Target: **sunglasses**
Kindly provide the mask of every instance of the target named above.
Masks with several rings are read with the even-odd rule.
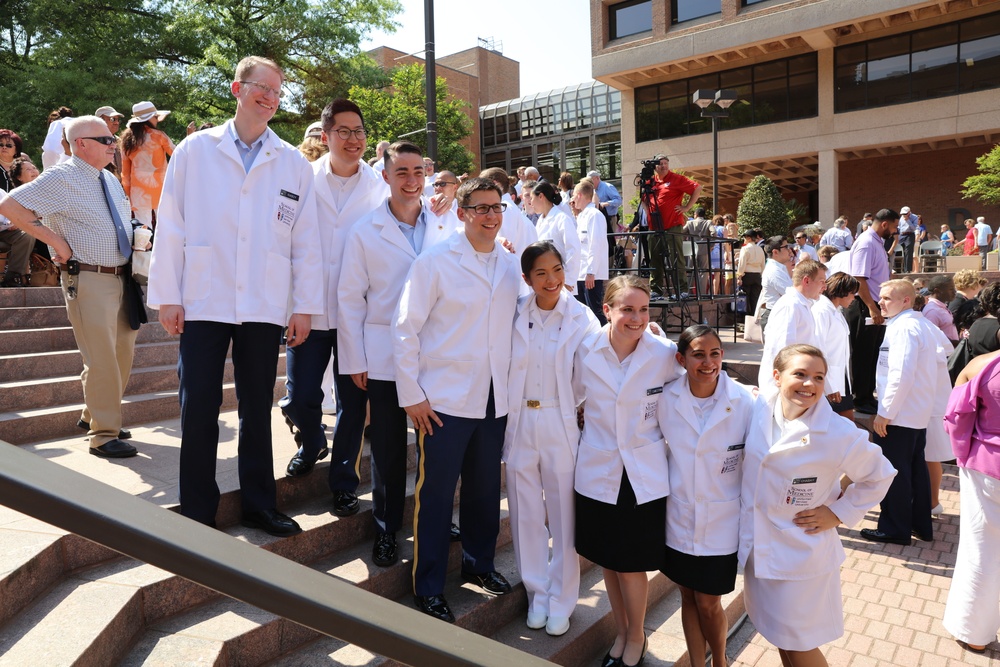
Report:
[[[437,181],[432,184],[434,188],[442,188],[448,185],[457,185],[459,182],[441,181]]]
[[[89,139],[108,146],[114,145],[116,143],[116,139],[111,136],[102,136],[100,137],[82,137],[82,139]]]
[[[0,143],[0,148],[16,148],[15,144],[11,143]]]

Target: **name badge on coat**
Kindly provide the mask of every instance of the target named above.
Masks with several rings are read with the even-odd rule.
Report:
[[[296,194],[282,189],[276,199],[274,212],[272,218],[273,221],[289,228],[294,224],[297,215],[297,211],[300,197]]]

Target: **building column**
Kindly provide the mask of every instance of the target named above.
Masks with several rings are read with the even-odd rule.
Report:
[[[840,214],[839,209],[839,165],[840,157],[836,150],[829,149],[818,151],[818,208],[819,220],[822,224],[824,229],[829,229]]]

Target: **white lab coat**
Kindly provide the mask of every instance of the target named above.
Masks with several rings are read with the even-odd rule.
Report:
[[[579,597],[579,562],[574,543],[574,470],[580,433],[576,417],[576,408],[582,398],[575,395],[573,379],[575,352],[584,336],[600,330],[596,316],[564,290],[544,329],[537,327],[539,335],[547,336],[541,351],[529,344],[531,309],[536,297],[533,293],[520,299],[513,328],[512,361],[508,387],[509,409],[503,455],[505,465],[512,534],[517,562],[529,601],[529,612],[568,617],[572,614]],[[555,397],[528,395],[525,388],[529,364],[537,364],[554,376]],[[547,399],[558,398],[558,404],[529,409],[524,399]],[[556,347],[553,358],[544,359],[546,347]]]
[[[575,292],[577,279],[580,271],[581,249],[575,221],[571,216],[567,216],[558,207],[553,207],[546,216],[539,216],[536,225],[536,230],[539,241],[549,240],[555,245],[562,257],[565,283]]]
[[[814,331],[814,341],[823,353],[828,365],[824,394],[839,392],[842,396],[847,394],[849,389],[846,385],[847,370],[850,366],[850,350],[849,327],[845,317],[826,295],[821,295],[811,308],[815,326]]]
[[[617,501],[624,468],[640,505],[670,495],[666,445],[657,420],[658,405],[664,384],[679,377],[680,367],[676,360],[676,345],[645,330],[632,356],[621,388],[614,381],[605,350],[610,350],[609,325],[585,338],[577,352],[574,377],[585,397],[585,424],[579,445],[574,489],[582,495],[613,506]]]
[[[232,120],[223,125],[191,135],[177,147],[168,166],[158,214],[156,240],[151,261],[147,302],[150,306],[183,305],[186,319],[229,323],[262,322],[285,325],[289,312],[314,315],[324,312],[323,294],[319,287],[323,277],[322,257],[310,165],[300,153],[269,129],[264,133],[263,146],[247,174],[229,130]]]
[[[716,390],[717,401],[704,427],[700,424],[686,373],[666,386],[658,408],[658,421],[667,443],[670,484],[670,499],[667,505],[666,541],[669,547],[683,553],[698,556],[718,556],[736,553],[739,542],[740,493],[743,472],[744,448],[752,414],[753,397],[750,388],[734,381],[722,372]]]
[[[581,342],[588,335],[596,332],[601,328],[591,310],[564,291],[561,295],[557,308],[564,315],[558,343],[559,353],[555,360],[556,385],[560,406],[560,412],[568,450],[575,460],[580,436],[576,413],[577,408],[584,396],[576,394],[573,385],[574,359]],[[512,342],[512,359],[508,387],[509,408],[504,447],[504,461],[518,444],[514,439],[526,398],[524,391],[527,372],[528,307],[537,297],[533,294],[518,299],[517,310],[514,322]],[[556,445],[548,442],[546,446]]]
[[[517,303],[518,286],[523,283],[517,258],[495,242],[496,268],[492,284],[488,281],[482,265],[466,236],[462,232],[430,248],[412,263],[394,316],[392,332],[398,397],[402,408],[428,400],[433,410],[457,417],[480,419],[485,417],[491,381],[493,385],[496,417],[508,413],[507,388],[511,350],[511,330]]]
[[[908,308],[887,321],[885,337],[880,349],[876,371],[876,387],[879,406],[878,415],[887,418],[892,425],[916,429],[926,429],[932,415],[942,415],[941,398],[951,385],[947,370],[947,359],[954,348],[941,330],[918,312]]]
[[[413,249],[389,211],[387,202],[382,202],[377,209],[354,224],[347,235],[339,284],[337,288],[339,370],[345,375],[367,372],[369,379],[394,382],[395,376],[391,328],[392,321],[410,266],[418,255]],[[430,247],[425,236],[421,252]]]
[[[789,286],[782,297],[773,306],[764,332],[764,343],[759,371],[758,386],[762,388],[774,386],[773,371],[773,362],[779,351],[788,345],[797,344],[817,345],[814,318],[812,312],[813,301],[805,297],[793,286]]]
[[[578,280],[584,281],[588,274],[593,274],[596,280],[608,280],[609,274],[607,231],[606,220],[601,212],[591,203],[578,215],[576,221],[581,250],[580,270]]]
[[[514,252],[519,262],[521,254],[526,247],[538,240],[537,232],[533,224],[521,211],[508,194],[504,194],[501,201],[506,203],[507,207],[503,214],[503,218],[499,235],[512,243],[514,247]]]
[[[773,441],[774,405],[780,398],[776,388],[763,391],[754,401],[750,430],[746,443],[741,499],[739,563],[745,566],[752,549],[755,576],[759,579],[803,580],[838,571],[846,557],[837,530],[832,529],[811,535],[792,523],[797,512],[825,505],[848,527],[854,526],[884,497],[896,472],[882,454],[880,448],[869,441],[867,432],[834,413],[826,400],[820,400],[798,419],[787,422],[778,440]],[[846,473],[853,482],[840,497],[840,478]],[[808,583],[803,583],[802,596],[809,596]]]
[[[450,209],[441,215],[437,215],[430,209],[430,202],[425,201],[424,208],[427,227],[425,233],[422,251],[448,239],[456,233],[461,233],[464,229],[463,223],[458,219],[454,202]]]
[[[389,188],[382,176],[364,162],[359,160],[359,179],[346,201],[339,206],[329,184],[331,169],[329,156],[325,156],[312,163],[317,211],[320,229],[323,258],[323,292],[325,307],[324,314],[313,317],[312,328],[319,330],[333,330],[339,328],[338,283],[342,269],[346,239],[349,231],[356,222],[370,214],[382,204],[389,195]],[[338,352],[340,352],[340,340],[338,336]]]

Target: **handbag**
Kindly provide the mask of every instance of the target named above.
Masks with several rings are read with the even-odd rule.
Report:
[[[146,251],[134,250],[131,257],[132,267],[132,275],[134,280],[140,285],[144,286],[148,284],[148,279],[151,260],[151,251]]]
[[[27,279],[28,285],[32,287],[53,287],[59,285],[59,270],[51,260],[37,253],[33,253],[30,257],[29,263],[31,272]]]
[[[967,338],[962,338],[954,349],[947,362],[947,368],[951,381],[953,387],[958,376],[965,367],[973,359]]]

